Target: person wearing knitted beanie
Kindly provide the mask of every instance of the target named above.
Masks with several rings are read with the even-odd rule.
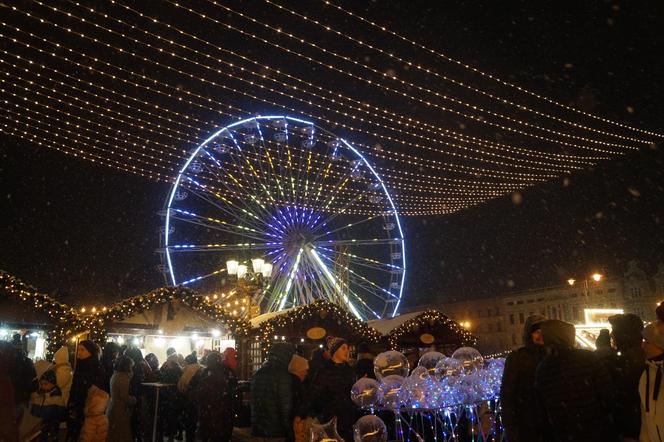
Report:
[[[350,397],[350,391],[355,381],[355,373],[352,367],[348,364],[349,350],[348,342],[342,337],[327,337],[327,348],[332,359],[324,362],[312,383],[311,392],[311,410],[318,410],[318,420],[323,423],[330,421],[333,417],[337,417],[337,431],[347,441],[353,440],[352,427],[357,417],[357,411]]]

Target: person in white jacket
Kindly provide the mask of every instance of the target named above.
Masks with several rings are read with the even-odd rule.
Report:
[[[639,386],[639,391],[641,403],[641,425],[639,442],[664,442],[664,384],[662,380],[664,373],[664,334],[659,328],[657,323],[650,323],[642,332],[644,340],[642,345],[647,357],[646,367],[640,379]]]
[[[53,368],[56,374],[57,386],[61,391],[65,404],[68,403],[69,395],[72,383],[72,368],[69,359],[68,347],[63,346],[54,353],[54,366]]]

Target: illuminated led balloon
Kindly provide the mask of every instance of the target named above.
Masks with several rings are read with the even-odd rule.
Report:
[[[428,370],[431,375],[435,375],[435,368],[438,362],[445,357],[441,352],[431,351],[424,354],[420,359],[418,363],[418,367],[424,367]]]
[[[360,418],[354,425],[354,442],[386,442],[388,438],[387,428],[384,422],[378,417],[374,415],[368,415]]]
[[[449,357],[445,357],[439,360],[434,370],[438,378],[441,379],[452,376],[458,376],[462,371],[463,367],[461,361]]]
[[[453,352],[452,358],[457,360],[461,362],[464,373],[470,373],[474,372],[483,367],[484,361],[483,357],[479,351],[471,347],[462,347]]]
[[[389,351],[378,354],[374,360],[374,372],[377,379],[380,380],[384,377],[394,375],[404,377],[408,376],[409,370],[409,363],[406,357],[401,353],[397,351]]]
[[[402,405],[405,393],[403,390],[404,377],[397,375],[391,375],[384,377],[381,381],[381,388],[382,402],[385,407],[391,409],[399,409]]]
[[[376,380],[369,378],[360,378],[353,386],[351,390],[351,398],[356,405],[360,408],[367,408],[374,407],[380,400],[381,390],[380,385]]]

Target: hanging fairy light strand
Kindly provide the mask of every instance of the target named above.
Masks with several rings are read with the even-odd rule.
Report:
[[[631,126],[589,113],[568,105],[556,101],[550,98],[536,93],[515,84],[505,81],[498,77],[455,59],[447,55],[440,51],[432,49],[402,35],[385,26],[380,25],[334,3],[329,0],[322,0],[323,3],[334,8],[343,13],[371,26],[400,40],[454,64],[471,71],[483,77],[488,78],[502,85],[539,99],[547,103],[601,122],[632,131],[660,138],[664,138],[664,134]]]

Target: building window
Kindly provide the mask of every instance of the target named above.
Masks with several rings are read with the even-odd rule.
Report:
[[[521,312],[519,314],[519,320],[520,324],[524,324],[524,314],[525,313]]]
[[[515,319],[514,314],[510,314],[509,317],[510,324],[513,325],[515,324]]]
[[[515,303],[518,305],[519,305],[523,304],[523,300],[520,300]]]
[[[636,287],[632,287],[630,293],[631,291],[632,298],[640,298],[641,296],[641,292],[640,288]]]
[[[578,308],[577,306],[573,306],[572,309],[572,314],[573,320],[575,320],[579,318],[578,312]]]
[[[507,304],[509,306],[513,306],[514,304],[514,302],[512,301],[508,301]]]

